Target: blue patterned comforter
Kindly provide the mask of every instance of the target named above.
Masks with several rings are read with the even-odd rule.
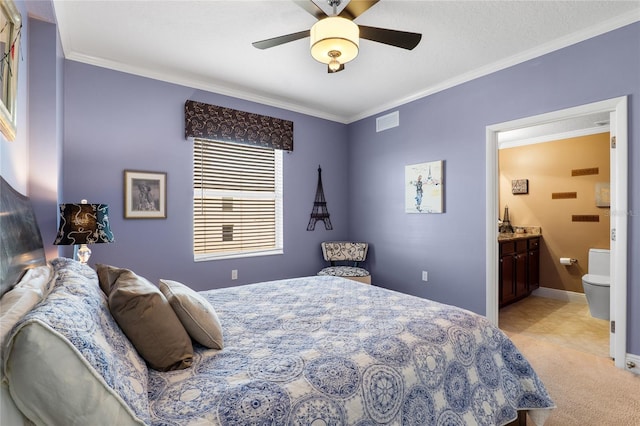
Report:
[[[201,292],[216,309],[224,331],[225,348],[219,351],[196,346],[193,368],[171,372],[159,372],[149,369],[149,402],[151,421],[154,425],[194,425],[208,424],[231,425],[378,425],[504,425],[517,417],[516,410],[553,408],[554,404],[534,371],[509,339],[483,317],[458,308],[335,277],[308,277]]]

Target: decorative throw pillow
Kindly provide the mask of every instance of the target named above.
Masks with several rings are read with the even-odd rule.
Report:
[[[99,285],[102,290],[107,297],[108,298],[111,292],[111,285],[115,283],[121,273],[127,269],[117,268],[112,266],[101,264],[97,264],[96,269],[99,281]]]
[[[202,296],[187,286],[175,281],[161,279],[159,287],[178,317],[192,339],[206,347],[214,349],[223,349],[223,338],[222,329],[217,315],[214,309],[208,301]]]
[[[136,349],[152,368],[161,371],[183,369],[191,366],[193,359],[193,349],[190,337],[166,299],[160,290],[144,278],[129,270],[106,265],[98,265],[98,276],[110,280],[101,285],[102,289],[109,288],[109,307],[112,315]]]

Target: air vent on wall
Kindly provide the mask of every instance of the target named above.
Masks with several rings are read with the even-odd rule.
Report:
[[[399,126],[399,111],[396,111],[376,118],[376,132],[380,132],[391,128]]]

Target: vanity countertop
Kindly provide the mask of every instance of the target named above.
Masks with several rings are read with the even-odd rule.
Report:
[[[498,236],[498,242],[510,241],[521,240],[541,237],[541,233],[500,233]]]

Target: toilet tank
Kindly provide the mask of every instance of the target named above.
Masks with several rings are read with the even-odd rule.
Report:
[[[610,250],[606,249],[597,249],[593,248],[589,250],[588,267],[588,273],[593,275],[597,275],[610,276]]]

